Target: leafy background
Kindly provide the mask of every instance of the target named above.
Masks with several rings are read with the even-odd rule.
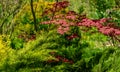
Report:
[[[119,66],[120,60],[120,46],[118,41],[116,40],[111,39],[111,37],[107,36],[104,35],[98,32],[96,28],[92,28],[88,29],[83,27],[83,29],[88,30],[87,32],[83,31],[80,29],[78,30],[78,34],[81,38],[76,38],[70,41],[66,39],[67,34],[63,35],[58,34],[56,30],[58,28],[54,25],[43,25],[39,23],[43,21],[47,21],[50,19],[46,16],[42,16],[42,14],[45,10],[47,8],[52,8],[52,4],[53,4],[57,1],[53,0],[34,0],[33,5],[33,6],[36,16],[38,31],[36,32],[34,28],[34,19],[31,12],[30,1],[28,0],[0,0],[0,71],[3,72],[119,72],[120,70],[120,64]],[[119,6],[120,1],[118,0],[87,0],[89,1],[81,0],[68,0],[70,3],[69,7],[65,9],[66,12],[72,10],[79,14],[86,14],[86,17],[90,19],[95,19],[108,18],[108,17],[112,18],[117,27],[119,27],[120,21],[120,4]],[[61,14],[62,11],[61,11],[56,14]],[[69,60],[66,63],[65,60]],[[74,31],[72,32],[70,33],[74,33]],[[94,33],[91,32],[96,32]]]

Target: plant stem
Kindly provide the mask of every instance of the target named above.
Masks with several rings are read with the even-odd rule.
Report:
[[[36,17],[33,6],[33,0],[31,0],[30,4],[31,6],[31,11],[33,16],[34,22],[34,28],[37,33],[37,24]]]

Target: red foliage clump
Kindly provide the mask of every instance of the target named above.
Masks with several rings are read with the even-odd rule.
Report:
[[[69,40],[71,40],[75,38],[79,38],[78,34],[73,34],[69,36],[66,38]]]
[[[73,61],[63,57],[58,55],[59,56],[54,57],[60,61],[65,62],[63,63],[68,63],[73,64]]]
[[[50,52],[51,55],[55,56],[56,59],[54,60],[47,60],[48,63],[58,62],[62,62],[71,64],[75,63],[73,61],[66,58],[59,55],[56,55],[56,52]]]
[[[54,24],[58,26],[57,32],[60,34],[64,34],[68,32],[69,30],[70,32],[70,27],[73,26],[77,26],[76,23],[78,21],[78,17],[75,13],[74,11],[71,11],[66,14],[63,14],[55,15],[51,20],[47,21],[41,22],[41,24]]]
[[[79,21],[78,26],[82,26],[91,27],[95,27],[99,30],[98,31],[105,35],[109,36],[113,36],[120,35],[120,30],[113,27],[108,26],[104,26],[103,23],[107,23],[110,24],[107,22],[109,19],[110,18],[106,19],[108,18],[103,18],[99,20],[95,20],[87,19],[88,18],[84,19],[80,22]]]
[[[103,18],[98,20],[94,20],[86,18],[86,15],[80,15],[73,11],[69,11],[69,12],[64,14],[54,15],[55,16],[51,18],[51,20],[40,23],[43,24],[54,24],[58,26],[57,32],[60,34],[62,34],[62,35],[68,32],[69,30],[70,32],[70,27],[72,26],[76,26],[80,27],[78,26],[92,27],[96,27],[100,33],[101,33],[108,36],[116,38],[116,36],[120,35],[120,30],[119,28],[114,26],[115,24],[111,22],[108,21],[113,19],[109,18]],[[55,3],[53,9],[54,9],[57,8],[58,8],[58,10],[56,9],[56,11],[57,11],[61,9],[62,8],[66,8],[69,4],[69,2],[65,1],[61,2]],[[75,38],[71,36],[72,37],[68,37],[68,39],[70,39]],[[74,36],[76,37],[78,36]],[[107,25],[104,25],[105,24]]]
[[[61,2],[57,2],[52,5],[53,7],[45,10],[43,13],[43,15],[47,15],[49,13],[53,13],[58,12],[63,9],[64,9],[69,6],[69,2],[68,1],[65,1]]]
[[[18,38],[25,40],[26,42],[31,41],[36,39],[36,35],[35,34],[29,35],[25,34],[21,34],[17,36],[19,37]]]

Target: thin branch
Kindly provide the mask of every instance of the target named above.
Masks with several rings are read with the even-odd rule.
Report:
[[[33,0],[31,0],[30,4],[31,6],[31,11],[33,16],[34,22],[34,27],[37,32],[37,24],[36,17],[33,6]]]

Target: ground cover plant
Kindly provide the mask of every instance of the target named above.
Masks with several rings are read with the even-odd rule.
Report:
[[[91,0],[87,1],[81,0],[46,0],[33,0],[27,1],[29,0],[20,1],[22,0],[14,1],[14,0],[7,3],[7,1],[5,0],[4,2],[0,1],[0,19],[1,17],[0,24],[0,72],[119,72],[120,70],[120,64],[119,66],[120,60],[120,55],[119,57],[120,51],[120,39],[119,34],[120,36],[119,19],[119,13],[120,11],[118,2],[120,1],[118,0],[109,0],[111,1],[103,0]],[[10,11],[6,9],[10,8],[12,3],[16,3],[15,4],[11,11]],[[18,3],[22,4],[20,5],[15,5]],[[19,7],[16,11],[17,6]],[[10,3],[10,5],[7,4]]]

